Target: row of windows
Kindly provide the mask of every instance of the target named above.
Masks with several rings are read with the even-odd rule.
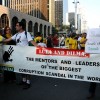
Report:
[[[3,14],[0,19],[0,28],[3,28],[7,26],[9,26],[9,20],[6,14]],[[30,21],[28,22],[28,30],[29,32],[33,32],[34,31],[34,35],[36,35],[37,32],[38,32],[38,23],[35,23],[34,27],[32,21]],[[50,34],[50,26],[47,27],[46,25],[44,26],[42,24],[40,24],[40,27],[39,30],[42,33],[44,29],[44,35],[46,37],[46,34]],[[12,19],[12,29],[13,31],[12,32],[14,34],[17,32],[15,31],[16,29],[15,29],[15,26],[18,21],[18,18],[17,17],[13,17],[13,19]],[[25,24],[26,25],[26,20],[25,19],[22,19],[22,20]],[[47,31],[46,30],[47,30]],[[46,33],[47,32],[47,33]]]
[[[14,9],[21,12],[31,15],[38,18],[42,18],[41,19],[49,21],[49,0],[46,2],[48,3],[47,6],[47,11],[48,9],[47,14],[44,14],[44,11],[42,15],[41,8],[42,10],[41,5],[41,1],[43,0],[5,0],[5,5],[10,8]]]
[[[23,12],[38,18],[41,18],[41,14],[39,10],[38,11],[39,6],[40,8],[39,3],[36,3],[40,1],[38,0],[5,0],[5,6],[9,7],[10,8],[15,9],[15,10]],[[33,9],[36,9],[34,12]],[[34,1],[34,2],[33,3],[33,1]],[[32,2],[32,3],[31,4],[31,2]]]

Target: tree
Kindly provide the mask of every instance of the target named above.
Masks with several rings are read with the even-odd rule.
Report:
[[[63,25],[62,28],[64,31],[70,31],[70,25]]]
[[[58,33],[58,30],[54,27],[52,27],[52,33]]]

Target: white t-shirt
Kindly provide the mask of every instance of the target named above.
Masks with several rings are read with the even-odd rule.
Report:
[[[60,44],[64,44],[64,39],[66,38],[62,37],[61,36],[60,43]]]
[[[79,36],[78,41],[80,41],[82,37],[80,37]]]
[[[38,46],[45,47],[47,47],[45,43],[38,43]]]
[[[11,38],[16,41],[16,45],[19,46],[28,46],[28,42],[33,40],[29,32],[27,32],[27,36],[26,38],[25,31],[21,32],[23,33],[17,33],[13,36]]]
[[[81,48],[80,43],[79,43],[78,44],[78,48],[80,51]],[[80,37],[78,38],[78,42],[81,42],[80,41],[82,37]]]

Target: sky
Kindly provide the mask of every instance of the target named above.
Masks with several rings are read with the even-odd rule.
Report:
[[[79,8],[80,6],[85,9],[84,13],[86,14],[86,18],[88,23],[88,27],[91,28],[96,28],[100,26],[100,0],[76,0],[80,2],[78,5]],[[67,0],[64,0],[64,13],[65,13],[67,9],[69,12],[74,12],[75,10],[74,6],[75,8],[75,6],[72,2],[75,0],[68,0],[68,8],[65,4],[67,3]]]

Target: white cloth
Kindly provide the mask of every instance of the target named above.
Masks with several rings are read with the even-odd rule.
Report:
[[[82,37],[80,37],[79,36],[78,41],[80,41]]]
[[[64,45],[65,39],[64,37],[61,37],[60,41],[60,45]]]
[[[23,33],[17,33],[13,36],[11,38],[16,41],[16,45],[19,46],[28,46],[28,42],[33,40],[29,32],[27,32],[27,36],[26,38],[25,31],[21,32]]]
[[[38,43],[38,46],[45,47],[47,47],[45,43]]]
[[[78,44],[78,49],[81,50],[81,48],[80,44],[79,42]],[[81,38],[83,37],[79,37],[78,39],[78,43],[79,41],[80,43]]]

